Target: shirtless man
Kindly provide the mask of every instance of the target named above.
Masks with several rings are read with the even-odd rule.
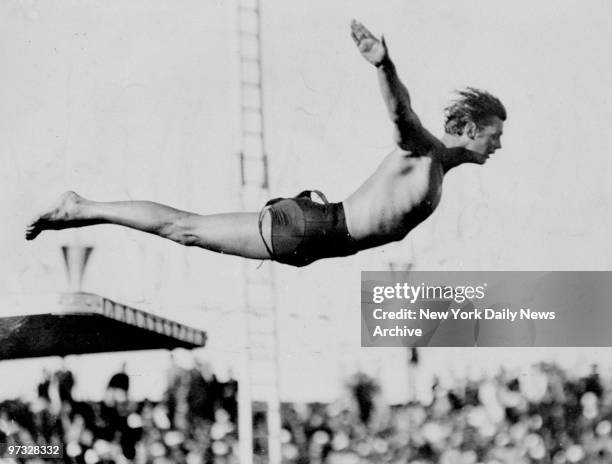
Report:
[[[32,240],[42,231],[52,229],[56,230],[98,224],[117,224],[157,235],[187,246],[196,246],[217,252],[255,259],[269,259],[295,266],[303,266],[319,259],[351,255],[359,251],[402,239],[433,212],[440,200],[443,175],[452,168],[463,163],[483,164],[499,147],[506,113],[501,101],[486,92],[470,88],[459,92],[459,98],[446,109],[445,134],[440,141],[425,129],[412,109],[408,92],[398,77],[384,40],[379,40],[357,21],[351,23],[351,34],[363,57],[377,68],[382,95],[395,128],[395,139],[398,147],[388,155],[374,173],[351,195],[342,203],[330,203],[322,196],[324,204],[310,200],[310,190],[295,197],[271,200],[260,212],[200,215],[145,201],[99,202],[87,200],[72,192],[64,193],[55,205],[38,216],[26,229],[26,239]]]

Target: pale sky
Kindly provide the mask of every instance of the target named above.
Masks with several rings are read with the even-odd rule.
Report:
[[[429,1],[421,0],[308,2],[265,0],[263,14],[265,108],[272,196],[290,196],[306,188],[318,188],[335,202],[349,195],[393,147],[391,128],[378,93],[375,71],[357,53],[347,30],[353,16],[386,38],[399,72],[411,92],[415,109],[430,131],[442,135],[442,111],[453,89],[468,85],[484,88],[499,96],[509,110],[502,149],[484,166],[460,166],[446,178],[441,205],[433,216],[402,242],[345,259],[319,262],[301,270],[276,264],[283,396],[329,398],[337,390],[340,378],[357,367],[380,366],[377,376],[393,385],[404,366],[404,351],[359,348],[359,298],[360,270],[387,270],[389,262],[411,263],[420,270],[611,270],[612,218],[611,160],[606,136],[612,121],[611,7],[609,1]],[[131,231],[106,226],[44,235],[31,244],[22,239],[27,220],[67,188],[97,200],[147,199],[202,213],[226,211],[238,207],[238,88],[234,4],[220,1],[80,1],[54,2],[10,0],[0,3],[0,141],[2,197],[0,201],[1,301],[62,291],[66,287],[59,246],[76,242],[95,245],[84,289],[206,329],[211,343],[202,354],[224,368],[233,364],[238,348],[228,334],[240,323],[240,260],[178,245]],[[148,353],[129,368],[148,380],[155,378]],[[96,374],[103,379],[121,363],[115,356]],[[432,370],[446,368],[438,351],[431,353]],[[3,315],[29,310],[26,306],[2,305]],[[302,386],[316,375],[325,380],[305,393]],[[467,351],[450,350],[448,356],[471,361]],[[85,358],[67,360],[87,373]],[[32,384],[24,378],[11,387],[16,392]],[[0,369],[16,369],[13,362],[0,364]]]

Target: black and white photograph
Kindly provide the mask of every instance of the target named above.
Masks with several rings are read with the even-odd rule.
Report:
[[[0,141],[2,200],[0,211],[0,462],[92,464],[607,464],[612,460],[612,159],[606,144],[612,120],[612,3],[602,0],[513,1],[449,0],[334,1],[221,0],[6,0],[0,3]]]

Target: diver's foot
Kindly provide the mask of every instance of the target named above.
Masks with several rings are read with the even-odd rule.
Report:
[[[26,228],[25,236],[26,240],[34,240],[43,230],[59,230],[67,228],[76,227],[85,223],[84,218],[79,217],[81,206],[85,200],[75,192],[69,191],[61,195],[57,202],[51,207],[36,217]]]

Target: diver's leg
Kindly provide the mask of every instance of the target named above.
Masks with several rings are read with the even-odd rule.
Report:
[[[262,234],[259,234],[259,213],[230,213],[207,215],[201,215],[183,211],[160,204],[146,201],[96,202],[85,199],[73,192],[65,192],[55,205],[38,216],[26,229],[26,239],[31,240],[44,230],[57,230],[99,224],[115,224],[157,235],[187,246],[196,246],[218,252],[256,259],[269,259],[270,256],[262,239],[262,235],[270,245],[270,221],[269,214],[263,214]]]

